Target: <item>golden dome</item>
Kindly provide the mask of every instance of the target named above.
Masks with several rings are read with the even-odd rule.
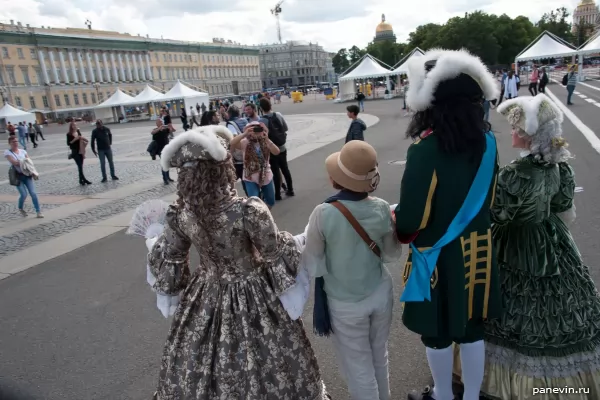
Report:
[[[593,0],[583,0],[579,3],[578,8],[579,6],[590,5],[595,5],[595,1]]]
[[[384,22],[382,22],[377,26],[376,31],[377,33],[393,31],[393,30],[392,26],[388,23]]]

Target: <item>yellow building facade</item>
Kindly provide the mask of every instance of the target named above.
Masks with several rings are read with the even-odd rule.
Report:
[[[87,115],[89,111],[112,95],[118,88],[133,96],[141,92],[147,84],[160,91],[167,91],[179,80],[195,89],[208,92],[212,96],[223,96],[258,92],[261,87],[258,50],[254,48],[214,39],[212,43],[200,43],[148,38],[115,32],[86,29],[74,29],[34,28],[13,23],[0,25],[0,94],[3,101],[24,110],[48,115],[52,118]]]

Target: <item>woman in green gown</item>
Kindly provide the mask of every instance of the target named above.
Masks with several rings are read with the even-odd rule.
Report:
[[[567,226],[575,218],[574,195],[575,185],[573,168],[566,162],[571,156],[562,137],[562,113],[552,101],[543,94],[533,97],[526,97],[509,100],[497,108],[506,117],[512,126],[513,147],[521,150],[520,158],[500,170],[497,180],[495,201],[492,209],[493,239],[499,265],[504,309],[503,318],[490,321],[486,324],[486,369],[482,392],[486,397],[503,400],[543,400],[600,399],[600,297]]]

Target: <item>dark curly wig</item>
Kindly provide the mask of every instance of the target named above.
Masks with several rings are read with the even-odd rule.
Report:
[[[196,216],[203,217],[218,212],[220,208],[230,204],[230,200],[238,196],[234,186],[237,178],[233,164],[231,154],[228,154],[227,159],[221,162],[207,161],[198,161],[195,166],[181,168],[178,172],[177,193],[179,206],[189,208]]]

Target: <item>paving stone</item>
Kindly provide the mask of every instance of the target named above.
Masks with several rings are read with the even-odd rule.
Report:
[[[0,220],[3,222],[7,222],[15,220],[20,220],[24,218],[18,211],[17,202],[8,203],[10,202],[5,202],[0,204]],[[24,206],[25,211],[29,213],[30,217],[35,215],[35,211],[31,203],[31,199],[28,197]],[[61,206],[63,204],[41,204],[42,212]]]

